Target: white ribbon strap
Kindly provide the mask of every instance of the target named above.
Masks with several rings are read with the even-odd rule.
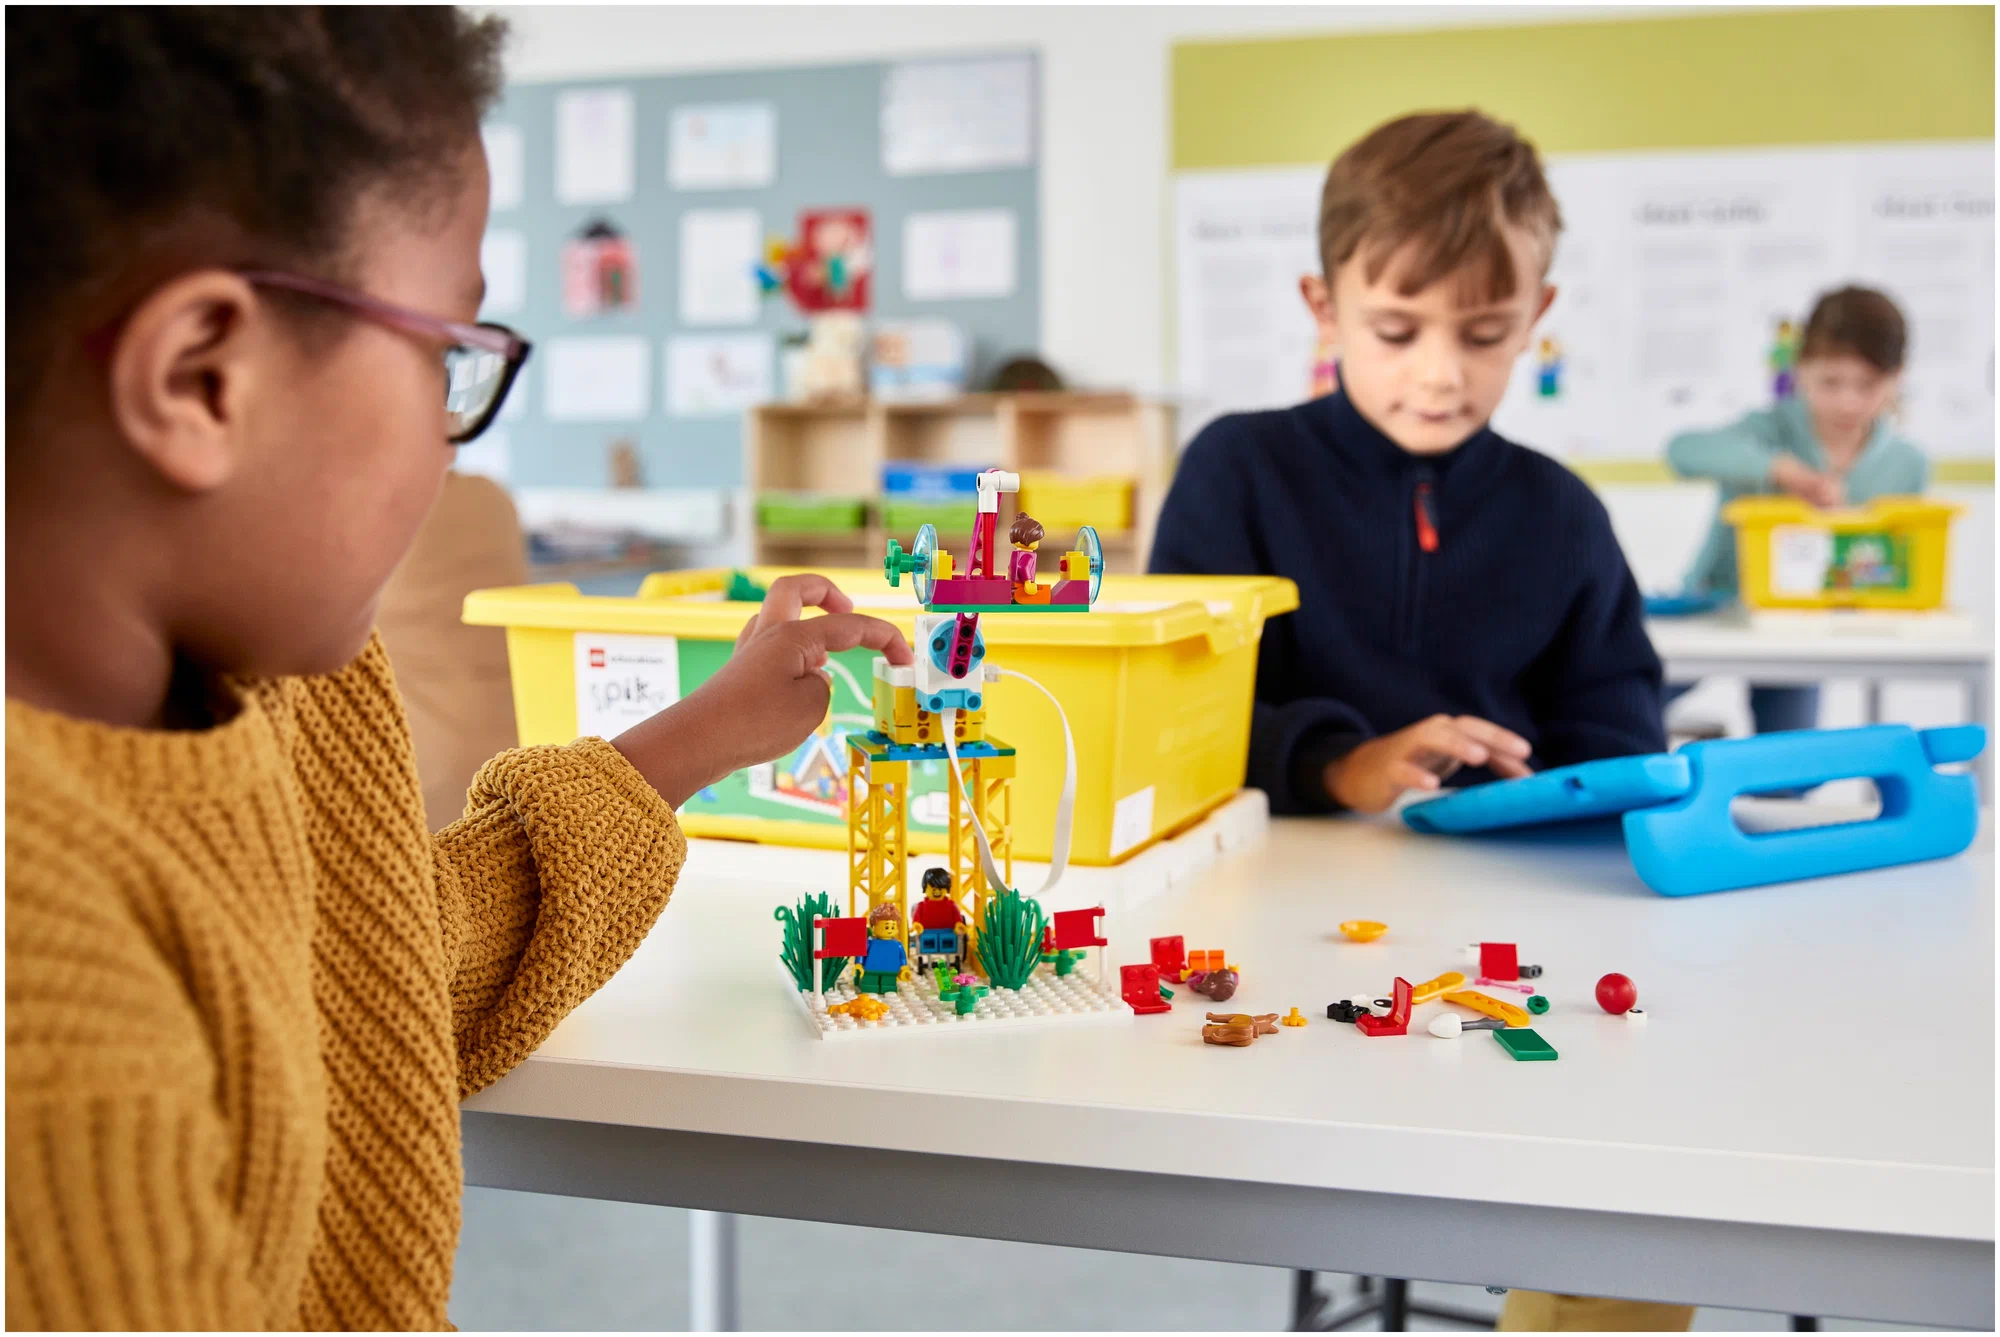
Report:
[[[1034,895],[1038,899],[1054,889],[1066,870],[1071,846],[1077,778],[1077,765],[1072,732],[1060,703],[1046,687],[1026,675],[1010,670],[999,670],[1000,676],[1017,679],[1033,687],[1047,698],[1058,714],[1065,745],[1065,766],[1063,782],[1059,794],[1048,877]],[[955,709],[941,711],[942,732],[954,779],[971,810],[973,801],[965,785],[955,744]],[[975,820],[973,830],[989,885],[996,889],[1007,888],[1009,884],[999,869],[983,827]]]

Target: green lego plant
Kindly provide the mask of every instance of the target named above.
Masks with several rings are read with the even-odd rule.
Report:
[[[800,901],[796,909],[779,906],[773,917],[785,924],[781,961],[791,975],[799,992],[813,990],[814,918],[835,918],[835,910],[828,894],[823,891]],[[829,957],[819,962],[821,992],[831,990],[850,960],[846,957]]]
[[[1048,921],[1039,903],[1008,888],[993,896],[988,902],[976,947],[980,965],[994,987],[1016,991],[1029,979],[1041,958],[1041,948]]]

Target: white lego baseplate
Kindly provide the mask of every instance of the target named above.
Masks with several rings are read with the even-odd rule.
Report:
[[[878,1021],[862,1021],[847,1015],[831,1016],[824,1008],[849,1003],[858,995],[846,975],[817,1007],[812,993],[798,991],[788,971],[779,966],[785,989],[796,999],[815,1039],[835,1041],[882,1035],[987,1033],[1004,1029],[1039,1029],[1131,1023],[1135,1015],[1112,987],[1097,985],[1094,961],[1085,960],[1067,977],[1057,978],[1051,966],[1039,966],[1020,992],[994,989],[979,999],[975,1013],[960,1017],[951,1001],[937,997],[938,975],[935,969],[900,985],[897,994],[878,996],[891,1010]]]

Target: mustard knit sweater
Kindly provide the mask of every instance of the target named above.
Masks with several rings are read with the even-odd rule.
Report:
[[[443,1328],[463,1195],[457,1102],[505,1074],[629,957],[664,907],[686,851],[671,809],[611,745],[595,739],[501,754],[477,776],[463,820],[430,836],[401,705],[379,640],[339,675],[236,684],[233,717],[206,732],[144,732],[81,722],[8,701],[6,775],[6,1321],[9,1328]]]

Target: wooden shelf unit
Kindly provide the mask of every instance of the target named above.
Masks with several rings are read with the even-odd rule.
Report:
[[[1077,476],[1121,475],[1133,478],[1133,525],[1121,533],[1099,528],[1111,572],[1141,573],[1173,466],[1174,408],[1124,393],[1060,393],[972,394],[934,403],[847,398],[819,403],[761,405],[747,412],[744,475],[753,497],[767,491],[816,492],[867,499],[866,527],[846,535],[773,534],[756,525],[752,553],[757,564],[872,567],[878,565],[888,537],[910,543],[911,534],[892,534],[882,526],[882,470],[885,463],[906,462],[1049,471]],[[966,535],[940,535],[947,548],[962,553]],[[1002,505],[1002,535],[1013,516],[1012,498]],[[1053,541],[1066,546],[1074,535],[1051,532]]]

